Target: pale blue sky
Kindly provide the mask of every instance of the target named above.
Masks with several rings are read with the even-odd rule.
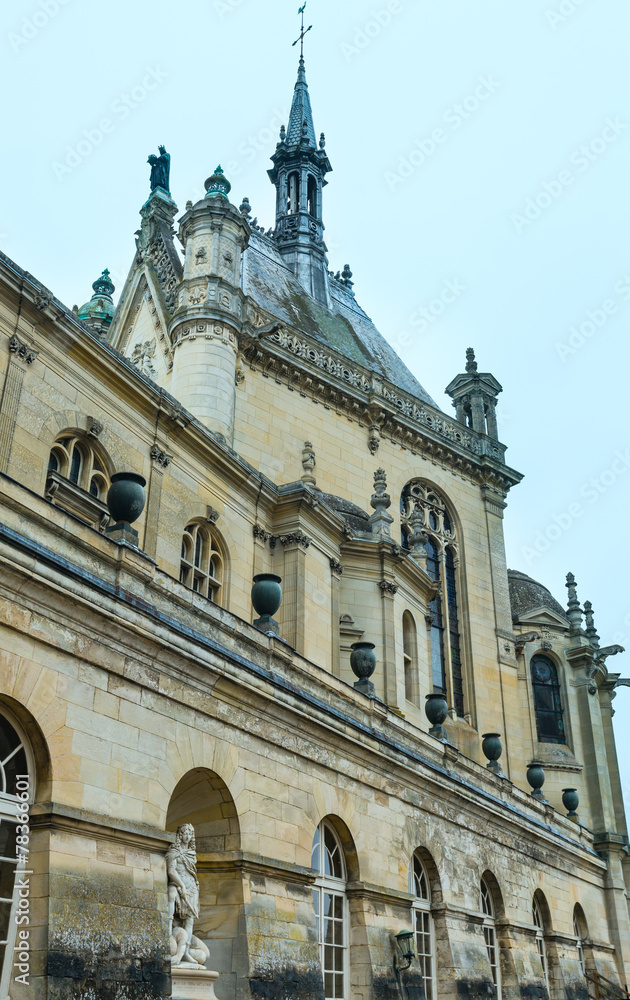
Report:
[[[630,644],[630,595],[625,568],[629,544],[630,435],[626,410],[630,305],[630,101],[627,78],[628,0],[425,0],[309,0],[306,64],[317,131],[324,130],[334,171],[325,192],[326,235],[333,269],[351,263],[358,299],[432,396],[449,412],[442,389],[463,367],[466,346],[475,346],[480,366],[501,380],[500,427],[510,463],[527,476],[511,495],[505,523],[509,564],[542,580],[563,604],[565,572],[575,572],[581,600],[592,599],[602,643]],[[47,285],[69,305],[87,300],[95,277],[108,265],[119,289],[133,257],[139,209],[148,192],[147,155],[164,142],[172,156],[172,192],[180,207],[203,192],[203,181],[220,161],[233,182],[233,201],[248,195],[260,222],[271,226],[274,198],[266,173],[279,126],[287,117],[297,65],[298,0],[185,0],[181,3],[111,1],[104,7],[82,0],[13,0],[0,14],[4,150],[1,181],[0,248]],[[630,803],[630,688],[618,693],[616,723],[626,794]],[[460,290],[455,302],[442,309],[440,295],[449,280]],[[610,669],[630,676],[630,653],[609,662]]]

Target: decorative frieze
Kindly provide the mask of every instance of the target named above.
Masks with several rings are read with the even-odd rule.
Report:
[[[155,444],[150,451],[150,456],[152,460],[165,469],[172,463],[172,457],[164,452]]]
[[[285,547],[293,545],[308,549],[312,540],[301,531],[278,535],[272,535],[270,538],[270,548],[274,549],[278,543]]]
[[[256,523],[253,527],[253,534],[254,538],[260,540],[264,545],[268,542],[271,537],[271,533],[267,531]]]
[[[38,352],[33,349],[26,344],[19,340],[20,339],[14,334],[9,341],[9,352],[19,360],[28,365],[32,364],[38,355]]]
[[[382,579],[384,580],[379,581],[378,586],[383,596],[387,595],[392,596],[396,595],[399,589],[398,585],[390,581]]]

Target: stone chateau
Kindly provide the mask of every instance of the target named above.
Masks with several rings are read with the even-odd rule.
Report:
[[[258,226],[247,199],[230,200],[230,183],[219,167],[206,182],[206,196],[180,213],[170,194],[170,154],[151,156],[151,190],[142,208],[136,254],[116,307],[109,273],[104,270],[87,305],[71,311],[29,273],[0,254],[0,916],[1,998],[137,1000],[201,996],[199,983],[182,986],[182,971],[215,970],[218,1000],[461,1000],[534,998],[622,1000],[630,980],[630,859],[612,722],[618,648],[599,640],[588,595],[597,598],[597,582],[568,579],[566,600],[505,564],[503,525],[507,494],[522,477],[507,464],[495,421],[500,382],[479,369],[472,350],[447,389],[455,410],[444,414],[393,351],[356,301],[350,267],[330,272],[324,236],[323,192],[332,168],[323,134],[317,138],[302,59],[289,120],[270,159],[277,211],[273,231]]]

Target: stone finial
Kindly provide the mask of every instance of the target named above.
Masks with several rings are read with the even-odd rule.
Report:
[[[419,508],[415,507],[409,519],[409,526],[411,530],[408,536],[408,543],[411,554],[415,560],[425,569],[427,560],[426,545],[428,540],[428,536],[424,528],[422,515]]]
[[[193,932],[195,920],[199,917],[200,905],[199,883],[197,877],[197,859],[194,827],[190,824],[184,824],[178,828],[175,843],[170,846],[166,854],[166,865],[168,881],[169,933],[172,966],[176,967],[188,962],[194,967],[203,967],[209,956],[209,949]]]
[[[316,465],[316,457],[314,452],[312,443],[306,440],[302,454],[302,462],[304,473],[301,481],[307,485],[316,486],[316,480],[313,474],[313,470]]]
[[[372,495],[370,503],[375,513],[370,517],[369,521],[373,533],[390,536],[390,526],[393,522],[393,518],[386,512],[391,505],[391,498],[387,492],[387,483],[385,470],[379,468],[374,475],[374,494]]]
[[[280,129],[280,144],[285,144],[286,142],[286,128],[283,124]]]
[[[473,348],[468,348],[466,352],[466,357],[467,361],[466,366],[466,372],[470,374],[477,372],[478,368],[478,365],[475,359],[475,352]]]
[[[244,196],[242,203],[239,207],[239,210],[243,216],[247,218],[251,213],[252,210],[249,198]]]
[[[582,610],[577,595],[577,586],[574,574],[568,572],[566,580],[566,585],[568,592],[568,616],[570,624],[569,635],[574,638],[581,636],[582,618]]]
[[[321,150],[325,149],[326,141],[324,132],[323,131],[320,135],[319,146]]]
[[[231,184],[225,176],[222,167],[218,165],[213,174],[204,183],[206,191],[205,198],[221,198],[227,201],[231,188]]]
[[[584,605],[584,613],[586,621],[586,627],[585,631],[590,643],[595,649],[599,649],[599,640],[600,638],[595,628],[593,607],[591,601],[586,601]]]

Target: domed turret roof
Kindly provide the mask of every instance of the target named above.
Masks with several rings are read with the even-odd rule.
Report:
[[[102,274],[92,285],[94,293],[91,299],[78,310],[78,315],[81,320],[93,320],[108,323],[112,320],[115,308],[112,297],[115,288],[110,278],[109,270],[105,269]]]
[[[568,618],[564,609],[545,586],[520,571],[508,570],[509,589],[513,621],[517,620],[521,616],[541,607],[545,607],[559,615],[568,622]]]

